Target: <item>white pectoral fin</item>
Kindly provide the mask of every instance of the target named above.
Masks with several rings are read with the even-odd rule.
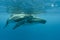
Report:
[[[16,18],[15,19],[22,18],[26,15],[24,14],[13,14],[13,16],[12,16],[8,19],[13,19],[15,16]]]

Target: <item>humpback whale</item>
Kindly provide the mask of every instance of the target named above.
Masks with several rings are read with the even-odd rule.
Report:
[[[13,15],[9,18],[7,20],[5,27],[7,27],[9,23],[13,21],[16,22],[16,25],[12,28],[15,29],[26,23],[31,23],[29,24],[34,23],[40,23],[45,24],[46,22],[46,20],[38,18],[33,15],[25,14],[11,14]]]

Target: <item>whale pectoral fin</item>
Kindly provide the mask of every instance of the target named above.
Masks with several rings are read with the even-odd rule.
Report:
[[[9,23],[9,20],[7,20],[5,25],[4,28],[6,28]]]
[[[4,27],[5,29],[7,27],[10,22],[12,22],[12,20],[11,19],[7,19],[6,23]]]
[[[8,18],[4,27],[5,29],[9,23],[10,19],[11,18]],[[14,15],[9,16],[12,17]]]
[[[20,26],[24,24],[24,20],[22,23],[21,21],[17,23],[16,24],[13,28],[13,30],[14,30]]]
[[[29,20],[29,23],[40,23],[45,24],[46,22],[46,20],[38,18],[31,18],[33,19]]]

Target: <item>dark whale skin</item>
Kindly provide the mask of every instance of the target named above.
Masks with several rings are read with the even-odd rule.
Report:
[[[31,23],[29,24],[34,23],[40,23],[45,24],[46,22],[46,20],[38,18],[31,16],[25,16],[21,18],[20,18],[17,16],[13,17],[12,19],[8,19],[5,26],[6,28],[7,26],[10,22],[11,21],[12,23],[12,21],[16,22],[16,24],[13,28],[13,30],[14,30],[22,25],[26,23]]]

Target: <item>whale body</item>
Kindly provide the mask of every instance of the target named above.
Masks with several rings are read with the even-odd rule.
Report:
[[[31,23],[29,24],[34,23],[40,23],[45,24],[46,22],[46,20],[38,18],[33,15],[23,14],[14,14],[9,18],[8,18],[5,26],[6,28],[8,24],[13,21],[16,22],[16,25],[12,28],[15,29],[26,23]]]

